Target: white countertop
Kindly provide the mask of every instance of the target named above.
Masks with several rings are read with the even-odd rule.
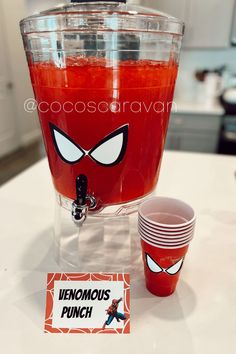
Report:
[[[152,295],[146,290],[143,281],[142,264],[138,262],[136,275],[131,279],[131,335],[51,335],[43,333],[46,276],[47,272],[59,270],[52,257],[51,229],[53,220],[53,210],[54,196],[46,160],[40,162],[5,185],[0,190],[1,215],[0,254],[0,340],[1,354],[79,353],[83,354],[126,353],[147,354],[151,353],[170,354],[236,354],[235,330],[236,326],[236,183],[234,175],[236,168],[236,157],[227,157],[211,155],[165,152],[157,194],[181,198],[191,203],[196,210],[198,218],[196,234],[187,258],[176,293],[167,298],[159,298]]]
[[[217,100],[216,100],[212,102],[200,102],[196,100],[186,101],[183,100],[175,97],[174,102],[172,108],[172,113],[183,114],[195,114],[223,116],[225,112],[224,109]]]

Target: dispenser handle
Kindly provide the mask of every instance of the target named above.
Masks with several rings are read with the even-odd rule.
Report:
[[[76,189],[77,201],[76,199],[77,204],[81,206],[86,205],[86,201],[88,185],[88,181],[86,176],[82,174],[76,178]]]
[[[92,210],[96,208],[96,199],[94,196],[90,195],[87,194],[88,186],[88,180],[86,176],[82,174],[76,178],[76,199],[72,204],[72,218],[74,222],[78,225],[82,225],[86,219],[87,218],[88,210]]]
[[[128,1],[126,0],[71,0],[71,3],[79,3],[94,2],[92,3],[97,2],[116,2],[125,3]]]

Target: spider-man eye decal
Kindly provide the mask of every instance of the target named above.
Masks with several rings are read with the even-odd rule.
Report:
[[[128,125],[125,125],[106,137],[93,148],[89,153],[89,155],[94,161],[103,166],[113,166],[119,163],[123,158],[126,150],[128,139]]]
[[[146,254],[146,262],[148,267],[151,272],[158,273],[164,272],[170,275],[174,275],[178,273],[182,267],[184,259],[184,258],[181,259],[173,265],[166,269],[161,267],[154,261],[150,255]]]
[[[67,135],[53,124],[49,122],[52,136],[55,147],[58,154],[63,161],[70,164],[78,163],[86,154],[98,164],[107,167],[113,166],[119,163],[123,158],[126,151],[128,139],[128,125],[123,126],[107,136],[101,141],[92,149],[89,151],[84,150],[78,145]]]
[[[184,258],[183,260],[183,258],[181,259],[176,263],[172,266],[167,269],[166,268],[166,273],[168,273],[170,275],[174,275],[178,272],[179,272],[182,267],[183,263]]]
[[[55,126],[54,125],[50,123],[50,127],[52,136],[56,150],[59,155],[64,162],[68,163],[73,164],[80,161],[81,159],[85,154],[85,152],[77,145],[63,132]]]
[[[147,253],[146,255],[146,260],[148,267],[151,271],[155,273],[159,273],[163,272],[163,269],[150,257]]]

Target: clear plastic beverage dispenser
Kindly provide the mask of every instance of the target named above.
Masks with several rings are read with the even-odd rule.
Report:
[[[79,236],[82,224],[85,229],[88,222],[87,215],[94,217],[110,217],[127,215],[134,212],[141,200],[152,193],[158,180],[176,79],[181,44],[184,28],[183,23],[176,18],[152,9],[128,4],[125,0],[115,1],[95,1],[77,0],[62,6],[51,9],[25,19],[21,21],[21,30],[33,88],[38,105],[38,112],[53,182],[57,197],[57,208],[55,224],[56,243],[60,254],[59,258],[72,265],[77,264]]]

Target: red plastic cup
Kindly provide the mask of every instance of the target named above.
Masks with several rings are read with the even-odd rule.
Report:
[[[172,246],[176,246],[185,244],[190,243],[193,238],[193,236],[192,235],[187,238],[183,239],[175,240],[169,240],[159,239],[149,236],[145,234],[139,229],[139,233],[141,238],[154,244],[154,245],[161,246],[168,246],[166,247]]]
[[[155,247],[157,247],[165,249],[174,249],[181,248],[189,244],[191,240],[187,242],[183,242],[170,245],[171,244],[166,245],[168,244],[162,244],[159,242],[154,242],[151,240],[146,238],[141,235],[140,234],[140,238],[144,240],[147,243]]]
[[[154,197],[142,203],[139,209],[139,219],[138,228],[141,241],[146,287],[152,293],[157,296],[170,296],[175,290],[189,245],[193,237],[195,224],[195,214],[193,209],[187,204],[180,200],[162,197]]]
[[[154,225],[152,224],[148,221],[143,218],[139,215],[139,223],[144,227],[151,230],[152,231],[157,232],[161,234],[169,234],[171,235],[176,234],[180,234],[185,233],[189,231],[193,230],[193,229],[195,225],[195,219],[192,224],[191,223],[188,227],[176,228],[177,229],[171,228],[166,227],[164,228],[157,226],[159,225]]]
[[[186,245],[180,248],[162,248],[152,245],[141,239],[142,253],[144,265],[144,269],[146,285],[147,289],[153,294],[157,296],[164,297],[171,295],[175,291],[177,283],[179,279],[181,269],[183,265],[184,258],[188,250],[189,245]]]
[[[191,231],[187,233],[183,234],[176,234],[172,235],[164,234],[160,234],[156,232],[152,232],[146,229],[140,224],[139,225],[139,231],[140,231],[147,236],[152,237],[156,239],[163,240],[169,240],[173,241],[184,240],[192,236],[193,234],[194,229]]]
[[[140,205],[139,210],[139,218],[148,224],[148,225],[156,227],[161,230],[165,231],[169,230],[170,231],[185,230],[192,226],[195,222],[195,215],[194,211],[191,206],[180,200],[172,198],[162,197],[154,197],[147,200]]]

